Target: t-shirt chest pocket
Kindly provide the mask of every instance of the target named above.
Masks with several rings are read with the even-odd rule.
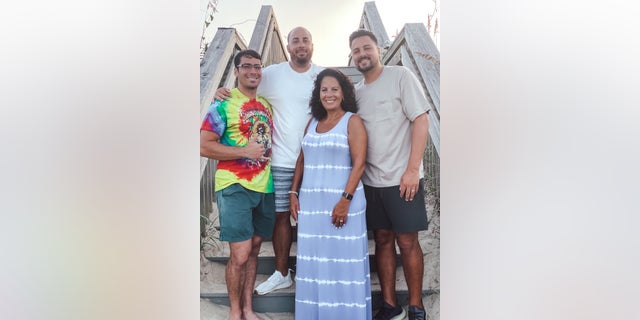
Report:
[[[393,103],[391,99],[384,99],[386,100],[377,101],[375,111],[375,121],[378,122],[385,121],[399,116],[401,112],[395,108]]]

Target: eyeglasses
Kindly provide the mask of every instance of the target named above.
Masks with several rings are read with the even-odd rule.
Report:
[[[260,64],[250,64],[246,63],[248,64],[244,64],[236,66],[236,67],[245,71],[250,71],[251,69],[252,68],[258,71],[260,71],[261,70],[263,66]]]

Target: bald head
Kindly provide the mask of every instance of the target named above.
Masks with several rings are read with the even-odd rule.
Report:
[[[308,37],[309,40],[312,41],[312,37],[311,34],[306,28],[302,27],[298,26],[300,27],[296,27],[290,31],[287,37],[287,40],[289,44],[292,40],[292,36],[296,35],[300,36],[304,36]]]
[[[310,32],[306,28],[300,27],[296,27],[289,32],[287,39],[288,39],[287,50],[289,53],[291,61],[297,68],[305,69],[310,66],[313,52],[313,44]]]

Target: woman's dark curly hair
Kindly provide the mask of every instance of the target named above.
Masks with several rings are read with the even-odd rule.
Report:
[[[309,104],[311,108],[311,115],[317,120],[322,120],[328,115],[322,104],[320,98],[320,88],[323,79],[328,76],[337,79],[343,94],[343,100],[341,103],[341,108],[345,111],[356,113],[358,110],[356,102],[354,86],[348,77],[339,70],[331,68],[326,68],[317,75]]]

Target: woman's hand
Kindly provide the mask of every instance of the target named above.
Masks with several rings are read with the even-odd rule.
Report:
[[[297,215],[300,209],[298,197],[296,194],[292,193],[289,194],[290,204],[290,213],[292,217],[296,222],[298,221],[298,217]]]
[[[334,207],[332,213],[331,223],[337,228],[342,228],[347,222],[347,218],[350,201],[342,197]]]

